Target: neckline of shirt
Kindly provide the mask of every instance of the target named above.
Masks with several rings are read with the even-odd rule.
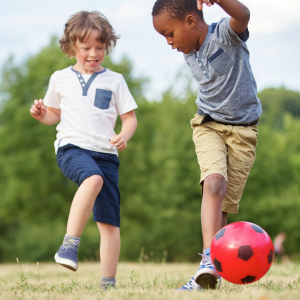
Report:
[[[104,70],[97,72],[95,72],[91,74],[87,74],[88,75],[92,75],[96,74],[97,75],[103,73],[107,71],[107,68],[104,68]],[[72,65],[70,68],[70,70],[81,75],[87,75],[85,74],[87,73],[82,73],[74,69]]]
[[[81,75],[84,79],[89,78],[93,75],[91,74],[81,74]]]
[[[86,83],[83,76],[87,74],[81,74],[80,72],[73,69],[73,66],[71,66],[70,70],[74,72],[77,75],[75,75],[77,78],[82,89],[82,96],[87,96],[87,95],[89,88],[93,82],[96,77],[100,74],[105,72],[108,69],[104,68],[104,70],[99,72],[94,72],[93,74],[89,74],[91,75],[87,81]]]
[[[203,43],[200,47],[198,51],[192,51],[195,55],[197,58],[196,54],[200,52],[202,50],[203,50],[204,45],[207,43],[212,32],[212,24],[209,24],[208,27],[208,31],[205,39]]]

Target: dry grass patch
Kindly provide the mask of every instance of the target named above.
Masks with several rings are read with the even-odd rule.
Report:
[[[0,299],[49,299],[53,300],[60,299],[73,300],[80,299],[84,300],[113,299],[129,299],[136,300],[169,299],[210,300],[214,299],[223,300],[281,300],[300,299],[300,270],[298,264],[274,265],[265,277],[258,282],[244,286],[239,286],[223,281],[220,290],[216,291],[193,292],[189,293],[175,292],[175,289],[187,282],[197,269],[198,264],[188,264],[120,263],[118,268],[117,281],[118,289],[105,292],[99,290],[99,285],[101,270],[99,263],[80,263],[79,270],[75,273],[55,264],[27,264],[23,265],[11,264],[0,265]]]

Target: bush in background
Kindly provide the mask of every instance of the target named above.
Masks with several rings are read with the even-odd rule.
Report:
[[[142,96],[146,79],[132,76],[132,63],[126,58],[117,63],[106,57],[104,65],[112,70],[123,74],[139,106],[137,110],[138,128],[126,151],[120,153],[121,225],[122,248],[120,260],[136,260],[155,261],[165,259],[169,261],[199,261],[198,252],[202,250],[200,216],[201,196],[199,183],[200,175],[189,122],[197,110],[195,103],[196,93],[188,86],[179,96],[171,88],[163,94],[161,102],[149,102]],[[12,58],[5,64],[2,72],[0,114],[0,262],[13,262],[17,256],[23,261],[53,261],[53,257],[63,238],[70,206],[77,187],[63,175],[57,166],[53,145],[56,133],[55,126],[47,126],[39,123],[30,116],[29,110],[34,99],[43,98],[51,75],[56,70],[63,69],[74,63],[61,53],[54,38],[49,45],[20,65],[16,65]],[[259,127],[257,158],[248,180],[238,214],[229,216],[229,222],[244,220],[254,222],[265,228],[272,238],[281,231],[287,232],[286,250],[288,254],[296,256],[299,252],[300,236],[297,210],[299,206],[300,158],[300,93],[282,88],[269,88],[259,94],[264,110]],[[90,220],[83,234],[79,254],[79,260],[99,260],[99,233],[95,224]],[[118,120],[116,132],[121,127]]]

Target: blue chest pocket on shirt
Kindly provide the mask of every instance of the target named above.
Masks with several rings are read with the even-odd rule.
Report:
[[[228,72],[232,67],[233,66],[233,62],[231,58],[226,54],[222,48],[221,48],[216,52],[212,55],[212,56],[208,58],[208,60],[210,64],[216,73],[221,76],[222,75]]]
[[[96,89],[96,91],[94,105],[95,106],[99,108],[104,110],[109,108],[111,99],[112,99],[112,92],[108,90],[100,89]]]

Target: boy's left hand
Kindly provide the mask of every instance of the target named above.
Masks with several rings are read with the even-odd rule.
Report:
[[[116,147],[117,149],[117,150],[121,151],[125,150],[127,146],[127,142],[125,138],[121,135],[116,135],[111,138],[111,145]]]
[[[197,0],[198,9],[201,10],[203,10],[203,4],[205,4],[210,7],[212,5],[214,5],[214,3],[219,3],[220,0]]]

